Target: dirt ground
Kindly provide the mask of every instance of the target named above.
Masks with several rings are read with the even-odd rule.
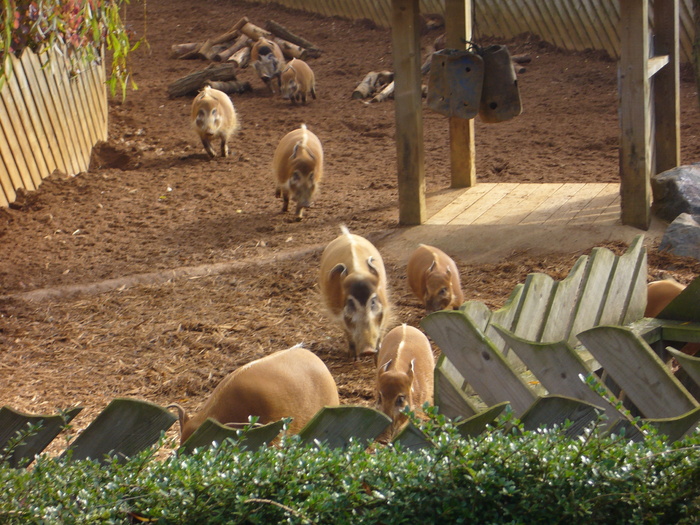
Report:
[[[236,0],[217,0],[196,4],[183,0],[148,0],[147,41],[132,57],[131,66],[138,90],[110,100],[109,142],[96,149],[90,171],[69,179],[53,174],[37,191],[22,196],[12,208],[0,211],[0,404],[31,413],[46,413],[76,405],[85,407],[74,423],[75,431],[82,429],[116,396],[136,397],[164,405],[175,401],[194,411],[222,377],[243,363],[302,342],[324,359],[336,379],[343,403],[373,403],[372,361],[348,362],[342,332],[329,323],[320,304],[316,285],[321,248],[338,235],[341,223],[374,241],[381,250],[382,241],[398,230],[396,163],[393,102],[368,105],[349,97],[354,87],[371,70],[392,69],[390,32],[365,21],[354,22]],[[508,123],[486,125],[476,120],[477,171],[482,182],[615,182],[618,178],[617,64],[596,52],[565,53],[529,35],[507,42],[511,53],[529,53],[533,60],[518,78],[525,112]],[[167,84],[206,64],[169,58],[171,44],[202,40],[222,33],[244,15],[259,26],[272,18],[316,44],[324,53],[309,62],[316,74],[319,98],[296,108],[280,98],[270,96],[251,68],[242,70],[238,79],[250,81],[254,91],[232,97],[243,124],[228,158],[209,159],[188,123],[191,98],[168,99]],[[326,173],[318,200],[301,223],[280,212],[282,202],[275,198],[270,166],[278,139],[304,122],[324,142]],[[581,253],[558,253],[554,245],[548,257],[514,253],[496,263],[476,265],[458,260],[466,297],[501,306],[514,286],[534,270],[562,279]],[[427,189],[430,193],[450,186],[446,117],[424,110]],[[684,70],[681,92],[682,163],[700,162],[700,113],[691,74]],[[404,274],[406,257],[386,260],[397,322],[418,325],[423,313],[409,292]],[[669,274],[685,284],[700,272],[699,262],[658,253],[652,244],[649,256],[649,280]],[[126,19],[138,38],[144,35],[142,1],[132,0]],[[439,30],[423,35],[424,46],[433,41]],[[477,41],[494,43],[476,32]],[[625,245],[608,246],[620,253]]]

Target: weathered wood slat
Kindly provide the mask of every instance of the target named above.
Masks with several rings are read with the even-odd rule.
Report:
[[[541,427],[550,428],[556,425],[563,426],[566,421],[573,423],[564,431],[567,436],[573,437],[581,434],[587,426],[597,419],[600,408],[594,405],[572,398],[551,395],[539,398],[520,418],[526,430],[535,430]]]
[[[71,459],[77,460],[90,458],[100,462],[109,461],[109,457],[116,457],[121,460],[138,453],[157,442],[163,432],[169,428],[178,419],[173,414],[163,407],[144,401],[133,399],[117,398],[112,401],[82,433],[72,442],[62,456],[70,455]]]
[[[553,343],[539,343],[528,341],[500,328],[496,327],[514,351],[535,375],[549,393],[578,399],[600,407],[604,410],[610,421],[616,421],[625,417],[608,402],[588,387],[581,379],[592,373],[573,348],[564,341]],[[601,388],[605,389],[610,399],[615,397],[601,383]]]
[[[83,407],[77,407],[67,410],[61,414],[48,415],[28,414],[20,412],[4,405],[0,410],[0,449],[6,447],[9,441],[30,425],[41,425],[36,433],[23,437],[22,443],[12,450],[6,461],[7,465],[14,468],[22,468],[28,466],[37,454],[41,453],[71,420],[81,411]]]
[[[462,388],[464,379],[444,355],[440,355],[434,371],[434,403],[438,408],[439,412],[449,418],[464,417],[470,417],[478,412],[465,394]]]
[[[660,434],[666,435],[669,442],[677,441],[697,428],[700,423],[700,406],[684,414],[673,418],[644,420],[648,423],[656,428]]]
[[[646,251],[643,244],[643,237],[637,236],[632,242],[626,253],[619,257],[615,266],[614,274],[610,277],[600,317],[595,324],[605,324],[620,325],[625,324],[626,319],[636,320],[643,317],[646,301],[646,282],[647,272]]]
[[[579,334],[579,339],[620,386],[631,400],[647,418],[665,418],[681,415],[697,407],[698,403],[669,371],[664,364],[648,345],[628,328],[608,326],[599,326],[585,331]]]
[[[483,332],[500,351],[505,350],[505,341],[501,338],[499,333],[491,326],[497,324],[511,330],[513,329],[513,324],[521,304],[524,284],[518,283],[507,300],[503,307],[493,312],[489,320],[489,324]]]
[[[237,441],[240,447],[252,452],[263,446],[272,442],[280,434],[285,422],[281,420],[249,430],[241,439],[240,434],[241,430],[230,427],[222,424],[212,418],[208,418],[182,445],[178,450],[179,453],[192,453],[196,448],[209,447],[215,444],[220,445],[224,440],[229,439]]]
[[[551,342],[560,341],[568,339],[570,324],[570,320],[576,307],[576,301],[581,287],[581,283],[586,273],[586,266],[588,262],[588,256],[583,255],[579,258],[565,279],[559,282],[555,289],[549,314],[544,324],[539,340],[543,342]]]
[[[680,365],[695,382],[696,384],[700,386],[700,357],[690,356],[671,347],[667,347],[666,350],[677,360]]]
[[[332,448],[341,448],[347,446],[350,440],[362,443],[368,443],[374,440],[387,428],[391,421],[385,414],[370,408],[358,406],[340,406],[338,407],[327,407],[318,412],[314,417],[299,433],[302,442],[308,444],[316,442],[323,443]]]
[[[487,405],[494,405],[509,400],[516,415],[522,414],[532,403],[536,396],[521,379],[508,365],[501,353],[483,333],[475,327],[461,311],[439,311],[426,316],[420,324],[442,351]]]
[[[434,447],[433,445],[424,433],[412,423],[410,423],[405,426],[393,440],[394,443],[400,443],[403,448],[410,450],[415,450]]]
[[[657,315],[657,319],[665,319],[677,321],[700,322],[700,293],[700,277],[696,277],[678,296],[671,301],[664,310]]]
[[[494,422],[506,408],[510,404],[507,402],[502,402],[491,407],[457,424],[456,428],[463,437],[474,437],[482,433],[488,425]]]

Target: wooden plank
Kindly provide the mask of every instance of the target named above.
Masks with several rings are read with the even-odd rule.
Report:
[[[357,442],[368,444],[377,438],[389,425],[392,421],[385,414],[370,408],[358,406],[341,406],[337,407],[326,407],[317,413],[311,421],[304,426],[299,433],[302,443],[306,444],[317,443],[325,443],[327,447],[336,448],[346,447],[351,439]]]
[[[48,170],[36,132],[29,114],[28,104],[31,104],[31,97],[25,102],[17,77],[21,74],[22,67],[18,60],[13,57],[13,73],[7,80],[4,91],[6,96],[6,105],[13,104],[10,113],[16,133],[21,134],[20,141],[23,146],[23,152],[30,170],[32,184],[34,189],[38,188],[44,177],[48,176]]]
[[[14,189],[11,184],[9,174],[7,168],[1,155],[0,156],[0,206],[6,207],[12,202],[13,202],[16,196]]]
[[[97,142],[97,135],[92,118],[94,114],[94,109],[84,82],[86,74],[86,70],[81,70],[69,80],[73,91],[82,129],[87,141],[88,149],[88,153],[92,150],[92,146]],[[89,64],[82,67],[88,68]]]
[[[674,357],[675,357],[679,364],[699,387],[700,385],[700,357],[690,356],[671,347],[667,347],[666,350]]]
[[[135,399],[117,398],[112,401],[82,433],[71,443],[61,457],[67,456],[74,460],[86,459],[90,458],[102,463],[109,462],[112,456],[122,461],[156,443],[163,432],[169,428],[178,419],[166,409],[155,404]]]
[[[577,337],[578,333],[596,325],[600,316],[611,271],[617,259],[611,251],[604,248],[594,248],[590,256],[583,281],[583,285],[577,303],[569,333],[568,343],[573,346],[578,345]]]
[[[503,329],[499,329],[500,333],[520,358],[528,367],[549,393],[581,400],[599,407],[605,411],[609,421],[614,422],[625,417],[605,399],[592,390],[582,379],[589,375],[591,371],[573,348],[564,341],[552,343],[539,343],[527,340]],[[600,387],[604,389],[610,400],[614,398],[613,394],[599,381]]]
[[[673,418],[655,419],[648,419],[644,421],[655,427],[660,434],[668,436],[667,442],[673,442],[679,440],[686,435],[696,430],[700,422],[700,407],[691,410],[685,414]]]
[[[619,0],[621,16],[621,57],[619,67],[620,113],[621,133],[620,157],[621,201],[621,216],[623,224],[647,230],[651,222],[651,196],[650,181],[652,156],[649,146],[651,135],[651,120],[647,109],[650,102],[650,86],[647,71],[647,60],[649,56],[648,19],[648,2],[636,0]]]
[[[411,450],[416,450],[428,448],[432,448],[434,445],[421,430],[416,427],[413,423],[409,422],[391,442],[400,444],[404,449]]]
[[[55,113],[56,120],[52,120],[54,131],[59,141],[61,147],[66,153],[67,159],[65,175],[76,175],[80,170],[80,166],[77,155],[75,145],[76,138],[71,135],[68,123],[69,114],[66,113],[65,107],[59,94],[57,82],[56,82],[49,57],[44,54],[37,56],[33,54],[29,56],[36,65],[35,71],[43,77],[43,83],[47,90],[48,94],[45,99],[50,101]]]
[[[550,276],[540,273],[534,273],[527,276],[524,286],[520,310],[514,324],[514,333],[525,339],[534,340],[539,340],[546,320],[549,313],[555,286],[555,282]]]
[[[497,324],[509,330],[513,330],[513,324],[521,305],[523,285],[521,282],[514,288],[504,306],[492,313],[489,324],[483,332],[490,339],[494,346],[502,352],[507,345],[498,332],[494,329],[492,325]]]
[[[396,87],[394,99],[396,134],[399,203],[399,223],[403,225],[413,225],[422,224],[426,218],[422,101],[421,80],[420,25],[418,0],[392,0],[392,45]]]
[[[589,203],[593,199],[603,191],[606,185],[591,183],[587,183],[577,191],[575,195],[560,207],[556,214],[552,215],[544,221],[543,225],[553,225],[576,224],[575,218]]]
[[[563,427],[567,421],[572,423],[564,432],[565,436],[573,437],[581,435],[591,423],[598,418],[599,407],[595,406],[576,399],[553,395],[539,398],[520,418],[525,430],[533,431],[542,428]]]
[[[608,209],[619,199],[619,186],[615,183],[608,183],[603,186],[596,196],[588,200],[572,219],[572,222],[580,223],[585,222],[593,223]]]
[[[66,136],[63,130],[63,124],[51,94],[45,71],[41,71],[41,65],[36,55],[26,49],[22,56],[22,61],[25,66],[25,71],[35,99],[41,98],[46,112],[41,114],[49,119],[41,121],[50,143],[58,169],[67,174],[71,173],[72,165],[69,150],[66,144]]]
[[[222,424],[212,418],[208,418],[203,424],[198,427],[195,431],[182,445],[177,452],[189,454],[193,453],[196,448],[215,446],[219,445],[226,439],[230,439],[237,442],[240,448],[253,452],[263,446],[272,442],[280,433],[284,425],[284,420],[282,420],[248,430],[241,439],[242,431]]]
[[[631,243],[626,253],[619,257],[609,280],[600,317],[595,324],[603,324],[622,325],[642,318],[646,303],[646,278],[647,274],[646,257],[646,251],[643,244],[644,236],[639,234]]]
[[[567,276],[557,284],[549,314],[546,319],[539,340],[543,342],[555,342],[569,339],[570,329],[571,328],[582,281],[587,272],[588,256],[584,255],[579,258]]]
[[[668,57],[668,64],[655,75],[653,83],[655,160],[654,173],[660,173],[681,165],[680,105],[680,60],[679,37],[679,5],[678,0],[654,0],[653,5],[654,27],[654,53],[658,55],[664,55]]]
[[[523,413],[534,401],[536,397],[519,376],[512,371],[501,354],[488,338],[484,337],[482,332],[472,325],[468,319],[460,311],[439,311],[426,316],[421,322],[422,327],[487,405],[494,405],[509,400],[516,416]]]
[[[2,185],[3,192],[8,202],[14,202],[16,195],[16,189],[22,187],[23,185],[12,149],[10,147],[9,138],[3,124],[8,117],[4,113],[4,105],[0,102],[0,134],[4,140],[0,140],[0,157],[2,158],[5,169],[0,174],[0,185]]]
[[[480,217],[486,213],[502,199],[506,197],[514,188],[518,186],[518,183],[501,183],[496,185],[479,199],[449,222],[450,226],[463,225],[470,225]]]
[[[46,132],[46,127],[49,120],[43,98],[40,93],[39,94],[31,62],[24,56],[31,51],[26,50],[19,62],[22,67],[16,67],[17,79],[23,98],[27,101],[32,100],[27,105],[36,135],[39,143],[42,149],[42,154],[46,163],[46,170],[43,176],[44,178],[53,172],[60,164],[56,157],[60,158],[54,135]]]
[[[542,224],[551,218],[555,218],[559,215],[560,209],[576,196],[576,194],[584,188],[586,184],[555,184],[549,183],[540,185],[544,187],[550,191],[549,197],[533,208],[533,209],[520,223],[521,225],[538,224]]]
[[[448,224],[465,209],[481,198],[487,193],[493,190],[498,185],[491,183],[481,183],[461,193],[453,200],[427,220],[425,224],[437,224],[441,225]]]
[[[474,325],[482,331],[485,331],[490,321],[492,313],[490,309],[483,303],[478,301],[467,301],[458,309],[463,312],[470,320]]]
[[[599,326],[580,333],[579,338],[584,345],[595,357],[631,400],[647,418],[667,418],[681,415],[697,407],[698,403],[669,371],[664,364],[649,346],[629,329],[621,327]]]
[[[510,404],[506,402],[503,402],[490,407],[482,412],[475,415],[456,425],[456,427],[461,436],[467,438],[476,436],[482,433],[488,425],[492,424],[495,420],[505,409]]]
[[[469,417],[477,413],[477,411],[462,389],[464,379],[444,355],[440,355],[434,371],[434,403],[437,407],[440,413],[452,419],[459,417]]]
[[[14,163],[17,169],[9,174],[12,176],[12,182],[15,189],[23,188],[29,190],[34,190],[35,188],[32,178],[32,170],[36,170],[36,166],[30,167],[30,159],[33,163],[33,157],[25,158],[26,142],[22,128],[16,129],[19,124],[18,119],[11,96],[8,89],[3,89],[0,93],[0,123],[4,131],[7,149],[10,151],[11,157],[3,156],[6,164]]]
[[[93,94],[93,98],[97,101],[98,112],[97,119],[100,125],[99,130],[99,140],[106,141],[108,137],[108,100],[107,87],[105,79],[105,70],[104,63],[101,64],[94,64],[90,69],[91,82],[90,83]]]
[[[28,425],[40,425],[36,432],[23,436],[20,444],[8,451],[9,455],[4,459],[4,464],[12,468],[23,468],[29,465],[37,454],[40,454],[82,409],[82,407],[76,407],[58,414],[50,415],[28,414],[15,410],[7,406],[0,408],[0,450],[8,446],[10,440],[17,437],[18,433],[26,432]]]
[[[700,323],[677,322],[663,321],[661,328],[662,337],[659,339],[666,341],[676,341],[692,343],[700,343]],[[644,338],[646,342],[648,340]]]
[[[545,192],[539,184],[523,183],[513,188],[506,196],[498,202],[485,213],[472,222],[473,225],[482,224],[491,224],[496,223],[500,225],[513,224],[519,224],[523,217],[528,214],[536,202],[544,200],[547,196]]]

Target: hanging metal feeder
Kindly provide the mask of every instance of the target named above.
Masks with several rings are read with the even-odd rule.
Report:
[[[465,119],[472,119],[479,113],[479,104],[482,97],[482,88],[484,73],[484,62],[479,55],[465,50],[449,49],[443,49],[433,54],[431,62],[427,100],[427,107],[439,113],[451,117],[457,117]]]
[[[508,120],[522,113],[522,105],[515,72],[509,51],[506,46],[498,45],[492,45],[482,50],[481,54],[484,64],[484,75],[478,114],[482,121],[488,123],[496,123]]]

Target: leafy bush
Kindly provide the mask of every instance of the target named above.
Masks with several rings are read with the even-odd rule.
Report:
[[[174,455],[162,461],[155,461],[150,450],[122,464],[115,460],[102,467],[95,462],[40,457],[29,471],[0,467],[0,523],[137,523],[197,524],[238,523],[257,524],[280,523],[354,524],[365,523],[466,523],[553,524],[576,520],[592,523],[692,524],[700,514],[700,434],[669,445],[651,429],[643,442],[633,443],[621,436],[605,436],[596,426],[579,439],[568,439],[560,429],[528,432],[504,417],[497,427],[466,441],[440,416],[433,414],[423,428],[433,444],[432,449],[406,450],[397,444],[369,449],[354,443],[342,450],[319,446],[302,446],[295,437],[286,438],[278,447],[264,447],[255,452],[242,451],[234,442],[225,442],[217,449],[200,449],[192,455]]]
[[[98,55],[103,44],[112,52],[112,70],[108,83],[113,94],[118,84],[124,94],[129,81],[129,75],[127,67],[127,55],[141,44],[140,39],[133,46],[130,41],[130,35],[121,18],[120,13],[129,0],[2,0],[3,7],[0,17],[0,79],[4,78],[8,52],[19,56],[26,47],[36,52],[62,43],[71,54],[79,50],[87,53],[87,60],[94,60]]]

